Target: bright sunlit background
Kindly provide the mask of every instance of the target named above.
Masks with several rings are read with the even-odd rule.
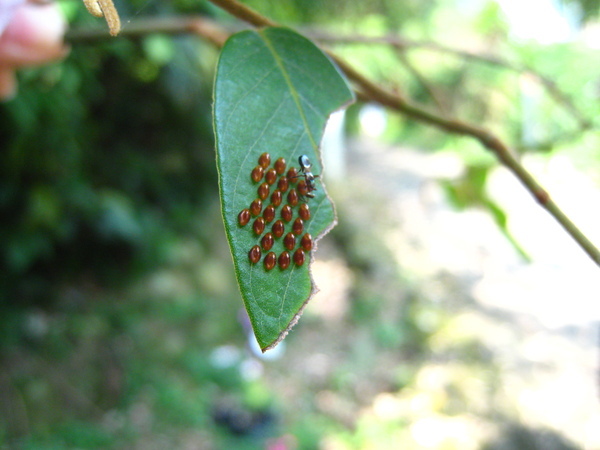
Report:
[[[18,97],[0,105],[2,244],[0,299],[0,448],[269,449],[600,449],[599,370],[600,278],[597,266],[497,160],[471,138],[452,136],[376,105],[360,102],[331,117],[322,145],[323,181],[337,208],[338,226],[318,244],[311,271],[320,290],[286,340],[273,350],[261,355],[243,309],[220,216],[211,117],[211,92],[218,51],[196,36],[150,34],[144,37],[71,41],[72,53],[63,63],[21,71]],[[281,23],[319,34],[330,48],[375,81],[433,110],[489,129],[502,138],[590,240],[600,246],[600,136],[598,130],[600,83],[600,22],[590,2],[539,0],[534,1],[354,2],[248,0],[244,2]],[[141,18],[204,14],[223,27],[238,27],[229,16],[205,2],[143,0],[117,3],[126,28]],[[101,26],[75,1],[60,3],[74,29]],[[385,36],[388,44],[368,39]],[[402,37],[406,46],[390,45]]]

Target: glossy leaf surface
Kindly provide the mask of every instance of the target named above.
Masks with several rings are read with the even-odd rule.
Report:
[[[265,268],[264,260],[268,251],[262,251],[259,262],[251,263],[249,252],[272,228],[287,203],[287,192],[305,180],[302,176],[289,180],[289,189],[282,194],[283,201],[275,209],[275,220],[267,222],[264,231],[260,232],[261,224],[253,225],[257,219],[253,216],[246,225],[241,226],[237,217],[257,199],[259,186],[265,182],[268,170],[275,167],[276,159],[285,158],[287,171],[292,166],[299,170],[298,157],[306,154],[312,163],[311,172],[317,176],[322,170],[318,149],[329,114],[354,100],[353,95],[344,79],[328,58],[310,41],[290,30],[282,28],[269,28],[258,31],[246,31],[233,35],[224,46],[220,57],[215,84],[214,125],[217,144],[217,156],[223,217],[242,297],[260,347],[265,350],[277,344],[295,323],[309,298],[316,290],[309,273],[309,255],[300,267],[293,262],[284,270],[277,264],[271,271]],[[310,220],[305,221],[303,231],[317,240],[335,225],[335,211],[320,179],[316,178],[314,198],[304,197],[292,210],[294,219],[298,217],[300,204],[305,202],[311,210]],[[275,237],[271,251],[279,257],[285,250],[283,236],[292,231],[292,222],[283,221],[285,229],[282,237]],[[264,152],[271,156],[270,164],[264,168],[265,175],[257,182],[259,159]],[[282,175],[278,174],[276,183],[269,185],[269,196],[262,200],[261,218]],[[256,261],[256,249],[251,258]]]

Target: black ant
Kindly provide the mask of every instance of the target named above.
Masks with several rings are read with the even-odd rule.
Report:
[[[314,194],[310,193],[315,190],[316,190],[315,179],[319,177],[319,175],[314,175],[310,170],[312,165],[307,155],[301,155],[298,159],[299,164],[302,175],[305,179],[306,183],[307,193],[305,194],[307,197],[314,198]]]

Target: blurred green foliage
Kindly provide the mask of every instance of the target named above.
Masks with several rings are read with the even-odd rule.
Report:
[[[600,13],[600,3],[596,0],[562,0],[562,3],[566,5],[575,5],[577,9],[581,21],[590,21],[595,18],[597,18]]]
[[[74,43],[70,56],[60,64],[19,71],[19,96],[0,107],[0,209],[2,213],[0,271],[0,447],[27,449],[97,448],[266,448],[317,448],[325,443],[337,448],[389,447],[395,439],[412,446],[410,422],[433,417],[450,430],[443,420],[464,420],[459,411],[491,427],[512,420],[501,407],[499,369],[474,331],[455,318],[454,302],[465,293],[438,279],[424,287],[400,269],[389,248],[384,227],[374,221],[380,210],[368,192],[350,188],[351,207],[338,203],[340,224],[332,236],[333,246],[352,273],[347,314],[334,321],[307,311],[299,327],[285,339],[289,350],[283,361],[260,364],[246,347],[246,336],[236,316],[241,305],[219,215],[211,120],[211,91],[217,52],[196,37],[151,35],[142,38]],[[565,144],[554,139],[574,130],[574,118],[542,89],[532,95],[539,100],[535,118],[524,113],[520,87],[524,77],[515,71],[425,47],[400,50],[356,42],[330,45],[373,79],[427,105],[493,129],[525,152],[530,150],[523,130],[535,124],[534,140],[549,143],[538,151],[579,155],[578,165],[590,172],[600,164],[598,135],[578,133]],[[598,123],[597,84],[600,62],[592,50],[561,43],[547,47],[507,41],[508,27],[495,2],[482,2],[480,10],[466,14],[456,2],[253,0],[245,2],[286,25],[323,26],[336,33],[393,34],[463,49],[471,43],[491,54],[497,52],[516,64],[525,63],[555,82],[588,120]],[[486,182],[495,160],[470,139],[451,136],[395,114],[386,113],[387,127],[382,137],[390,142],[460,155],[467,168],[459,178],[444,182],[448,198],[459,208],[480,207],[490,208],[501,227],[506,219],[486,194]],[[138,0],[117,3],[125,24],[145,15],[209,14],[226,24],[233,19],[205,2]],[[102,21],[87,14],[79,2],[62,3],[73,26],[103,26]],[[347,112],[349,131],[360,131],[360,103]],[[494,328],[483,319],[481,336]],[[434,367],[422,365],[423,354],[432,359]],[[450,443],[441,448],[473,448]]]
[[[128,280],[163,260],[165,248],[176,235],[192,231],[195,227],[191,219],[216,192],[214,156],[210,115],[212,74],[215,51],[190,37],[169,38],[150,36],[135,41],[117,40],[92,46],[75,44],[69,57],[63,62],[50,67],[21,71],[20,94],[13,100],[0,105],[0,139],[2,143],[0,190],[0,199],[3,217],[0,297],[4,306],[49,302],[61,282],[86,279],[91,282],[115,282]]]

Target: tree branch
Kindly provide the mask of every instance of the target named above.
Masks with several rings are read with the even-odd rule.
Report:
[[[389,108],[400,112],[412,118],[437,127],[451,133],[470,136],[476,139],[486,148],[495,154],[498,159],[515,175],[533,196],[563,227],[592,259],[600,267],[600,252],[594,245],[562,211],[554,202],[549,195],[526,169],[520,163],[501,140],[489,131],[468,123],[439,116],[411,103],[399,94],[389,92],[375,84],[363,76],[345,61],[329,52],[330,56],[351,81],[360,88],[361,94],[366,96],[371,100]],[[209,0],[213,3],[240,19],[259,27],[276,25],[275,23],[235,0]]]
[[[436,115],[410,103],[400,95],[388,92],[364,77],[341,59],[333,57],[336,62],[348,77],[361,87],[361,92],[373,101],[403,113],[410,117],[440,128],[451,133],[470,136],[478,140],[484,147],[493,152],[500,161],[515,175],[534,197],[563,227],[592,259],[600,267],[600,252],[594,245],[562,211],[549,195],[528,171],[522,166],[509,149],[497,136],[485,129],[459,120],[451,119]]]
[[[200,16],[188,16],[186,17],[152,18],[141,19],[128,23],[126,27],[120,31],[120,37],[138,38],[153,33],[178,34],[185,34],[190,33],[195,34],[209,41],[218,47],[222,47],[230,33],[211,20]],[[84,29],[76,29],[70,30],[66,33],[65,40],[72,44],[83,43],[111,38],[105,29],[97,28],[86,28]]]
[[[537,72],[527,65],[515,63],[495,56],[445,46],[435,42],[411,40],[396,35],[386,36],[369,36],[350,34],[342,36],[325,32],[321,30],[311,30],[308,34],[314,39],[320,42],[333,43],[354,44],[358,43],[365,44],[372,44],[389,45],[401,51],[406,51],[412,49],[425,49],[430,51],[454,55],[460,58],[498,67],[518,73],[529,75],[544,87],[555,101],[571,113],[578,123],[581,130],[591,129],[591,123],[589,119],[585,118],[567,95],[559,89],[555,82]]]
[[[562,211],[554,202],[549,195],[535,179],[521,164],[509,149],[507,145],[490,131],[472,124],[455,119],[438,115],[410,102],[400,94],[388,91],[368,79],[346,62],[331,52],[327,52],[337,65],[354,84],[359,98],[365,101],[375,102],[417,120],[454,134],[469,136],[477,140],[486,148],[496,155],[497,159],[514,174],[537,201],[542,206],[556,219],[596,264],[600,266],[600,252],[594,245]],[[137,25],[131,24],[120,34],[124,36],[137,36],[149,33],[148,29],[154,26],[152,31],[172,34],[190,32],[209,40],[219,47],[223,45],[229,33],[209,19],[196,17],[167,21],[163,19],[152,21],[138,21]],[[257,27],[277,26],[277,24],[235,0],[209,0],[213,3],[240,19]],[[74,31],[67,34],[68,41],[83,41],[109,35],[104,32],[91,31],[87,32]]]
[[[428,94],[436,106],[441,115],[447,116],[447,109],[440,93],[430,84],[426,78],[411,62],[405,51],[401,49],[397,49],[398,58],[405,67],[406,69],[421,86]]]
[[[214,4],[236,17],[257,27],[261,27],[278,26],[278,24],[263,16],[257,12],[236,0],[209,0]]]

